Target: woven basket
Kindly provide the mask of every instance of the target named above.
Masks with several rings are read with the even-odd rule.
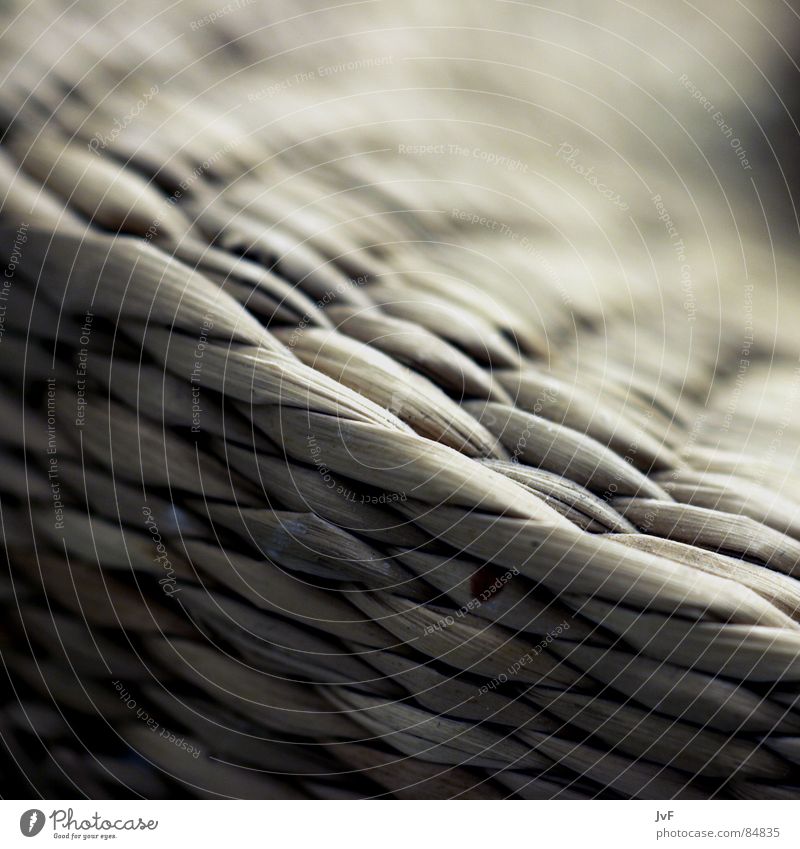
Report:
[[[793,260],[765,238],[758,208],[741,202],[737,242],[716,185],[680,185],[719,144],[719,130],[706,128],[696,155],[667,138],[681,166],[623,153],[635,131],[613,124],[614,152],[587,138],[612,110],[582,88],[599,59],[575,67],[576,103],[553,110],[563,92],[526,61],[553,61],[517,38],[537,31],[537,11],[506,3],[491,27],[478,6],[442,4],[428,28],[424,3],[385,4],[367,21],[361,11],[232,4],[127,4],[112,14],[93,2],[63,14],[60,4],[36,1],[4,35],[3,146],[0,161],[2,284],[2,526],[8,558],[0,641],[8,686],[1,713],[7,795],[295,798],[797,798],[800,779],[800,477],[797,473],[797,293],[783,283]],[[729,197],[750,189],[734,150],[713,161]],[[672,80],[670,119],[650,104],[655,126],[698,108],[687,87]],[[423,64],[460,37],[473,52]],[[562,136],[573,106],[586,123]],[[613,53],[625,28],[621,24],[602,49]],[[541,120],[522,126],[519,110],[530,107]]]

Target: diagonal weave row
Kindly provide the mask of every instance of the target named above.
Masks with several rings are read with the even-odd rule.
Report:
[[[1,253],[15,280],[3,326],[5,446],[0,454],[3,531],[11,568],[0,589],[7,615],[0,638],[14,698],[3,708],[3,734],[37,738],[17,760],[43,794],[341,797],[705,798],[710,795],[796,797],[800,780],[800,510],[800,477],[791,477],[797,426],[777,400],[796,396],[797,359],[781,330],[753,352],[746,377],[735,369],[740,341],[714,303],[689,325],[678,292],[649,312],[636,286],[569,303],[547,279],[530,279],[528,305],[472,275],[473,234],[452,214],[429,225],[424,198],[406,204],[404,188],[366,170],[359,183],[331,137],[325,167],[258,126],[264,102],[254,98],[233,114],[192,98],[191,74],[160,90],[118,138],[101,146],[91,142],[159,70],[181,66],[175,56],[141,70],[134,87],[126,75],[152,48],[109,28],[79,41],[55,74],[44,75],[47,56],[21,66],[44,81],[31,95],[21,69],[1,98],[10,125],[0,155]],[[759,388],[759,406],[729,406],[730,390],[746,379]],[[506,270],[525,267],[511,240],[493,254]],[[450,186],[453,208],[470,208],[476,198],[465,184]],[[253,90],[244,73],[224,91]],[[238,54],[229,46],[217,60],[235,67]]]

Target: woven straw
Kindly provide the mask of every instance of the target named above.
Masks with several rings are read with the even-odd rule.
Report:
[[[686,153],[679,170],[641,155],[649,193],[598,143],[582,147],[636,212],[624,214],[556,154],[564,123],[557,82],[535,77],[514,34],[536,32],[536,10],[503,8],[480,40],[470,29],[481,8],[437,9],[427,30],[422,3],[385,4],[366,22],[355,9],[293,12],[290,7],[128,4],[112,14],[92,2],[71,10],[36,0],[4,35],[1,252],[11,276],[0,344],[3,366],[2,523],[10,568],[0,587],[4,609],[0,640],[9,686],[0,717],[14,790],[22,796],[324,798],[797,798],[800,781],[800,476],[796,462],[798,381],[794,290],[780,284],[792,259],[766,244],[753,203],[740,211],[740,243],[713,250],[727,213],[710,180],[683,196],[680,183],[714,144]],[[688,295],[652,197],[659,191],[694,249]],[[483,60],[419,66],[448,45],[443,21]],[[403,152],[439,140],[466,143],[468,155]],[[589,127],[602,111],[580,87],[575,97]],[[503,64],[484,55],[493,33],[503,33]],[[696,106],[683,90],[670,93],[675,116]],[[314,45],[313,74],[297,77],[309,58],[298,45]],[[528,105],[542,121],[522,127],[517,116]],[[626,137],[621,120],[607,130],[625,151]],[[590,69],[581,65],[573,79],[589,85]],[[651,104],[655,133],[666,118]]]

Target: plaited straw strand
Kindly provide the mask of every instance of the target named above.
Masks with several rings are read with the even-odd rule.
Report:
[[[796,291],[782,282],[797,271],[779,244],[766,250],[756,203],[740,204],[732,227],[727,165],[705,174],[714,144],[700,140],[697,159],[670,123],[693,127],[688,92],[612,49],[614,62],[584,65],[573,47],[569,93],[553,70],[559,37],[533,51],[528,33],[551,32],[543,9],[502,3],[489,33],[477,4],[435,6],[413,0],[376,6],[368,40],[356,6],[298,15],[286,4],[244,6],[226,17],[199,0],[165,9],[149,0],[103,12],[94,0],[65,14],[56,0],[36,0],[4,36],[0,176],[0,256],[13,281],[3,289],[0,493],[9,570],[0,585],[4,614],[0,643],[16,698],[0,705],[3,736],[38,735],[51,754],[12,752],[45,795],[289,798],[796,798],[800,792],[800,583],[800,470],[797,463]],[[606,112],[606,98],[638,108],[659,151],[642,152],[624,111]],[[600,8],[597,32],[626,32],[626,22]],[[751,80],[727,53],[717,59],[745,91]],[[745,122],[739,103],[719,95],[719,108]],[[743,44],[757,35],[730,12]],[[665,111],[639,99],[651,83]],[[680,52],[689,79],[707,72]],[[517,72],[482,60],[489,49]],[[690,258],[676,262],[675,231]],[[602,140],[581,130],[609,125]],[[777,10],[767,32],[786,27]]]

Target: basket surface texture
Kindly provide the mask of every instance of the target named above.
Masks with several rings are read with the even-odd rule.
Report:
[[[800,795],[800,501],[797,265],[787,235],[796,224],[782,158],[778,81],[789,62],[769,33],[791,32],[789,8],[760,9],[766,26],[754,27],[744,6],[721,13],[711,1],[674,9],[641,0],[623,10],[614,3],[375,2],[356,4],[179,2],[35,2],[3,9],[0,177],[2,471],[0,500],[7,567],[0,578],[4,795],[59,797],[619,799],[796,798]]]

